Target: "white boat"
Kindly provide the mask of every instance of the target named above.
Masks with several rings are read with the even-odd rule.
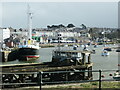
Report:
[[[84,45],[83,51],[89,51],[87,47],[88,47],[88,45]]]
[[[77,47],[77,45],[73,45],[73,50],[77,50],[78,45]]]
[[[64,44],[64,47],[68,47],[67,43],[65,46]]]
[[[101,55],[104,56],[109,56],[109,52],[107,50],[103,50]]]
[[[80,47],[84,47],[84,45],[80,45]]]
[[[117,71],[118,72],[114,73],[113,79],[118,80],[116,81],[120,80],[120,73]]]

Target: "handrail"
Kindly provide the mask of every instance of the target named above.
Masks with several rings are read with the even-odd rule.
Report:
[[[4,73],[0,72],[0,75],[7,75],[12,74],[10,75],[14,74],[18,75],[19,74],[27,75],[28,74],[37,74],[38,75],[37,78],[38,80],[36,82],[32,82],[22,83],[23,82],[17,83],[1,83],[0,86],[13,85],[32,85],[30,84],[40,86],[40,90],[41,89],[43,84],[51,84],[66,83],[80,83],[89,82],[93,82],[98,81],[99,83],[99,90],[101,90],[101,85],[102,81],[116,81],[113,79],[106,79],[102,80],[101,77],[102,77],[101,73],[104,72],[117,71],[119,70],[84,70],[86,71],[80,70],[82,71],[61,71],[47,72],[41,72],[43,71],[39,72],[21,72],[11,73],[13,72],[9,73],[6,73],[2,72]],[[76,80],[68,81],[70,80],[62,81],[57,81],[51,82],[53,81],[44,82],[43,77],[42,78],[43,74],[47,74],[60,73],[67,73],[65,74],[70,73],[80,73],[81,72],[98,72],[99,74],[99,79],[93,80],[82,80],[74,81]]]

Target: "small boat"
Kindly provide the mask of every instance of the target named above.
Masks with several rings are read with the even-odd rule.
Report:
[[[84,45],[80,45],[80,47],[84,47]]]
[[[101,55],[104,56],[109,56],[109,52],[107,50],[103,50]]]
[[[89,51],[89,49],[85,48],[84,47],[83,51]]]
[[[94,54],[97,52],[94,50],[92,50],[91,53]]]
[[[108,51],[112,51],[113,50],[109,47],[105,47],[104,50]]]
[[[120,49],[117,49],[116,52],[120,52]]]
[[[116,71],[116,73],[114,73],[113,79],[117,81],[120,81],[120,75],[119,71]]]
[[[64,47],[68,47],[67,43],[65,46],[64,44]]]
[[[87,47],[89,46],[85,45],[84,46],[83,51],[89,51]]]
[[[77,45],[73,45],[73,50],[77,50],[78,45],[77,47]]]
[[[94,48],[97,48],[99,46],[96,44],[95,43]]]

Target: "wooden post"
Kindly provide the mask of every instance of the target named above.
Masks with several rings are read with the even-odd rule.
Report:
[[[70,72],[66,72],[66,81],[68,81],[68,73]],[[67,70],[66,69],[66,71],[67,71]]]
[[[39,79],[38,77],[39,82],[40,90],[42,90],[42,72],[39,72]]]
[[[88,59],[88,64],[92,63],[90,62],[91,56],[91,54],[89,54]]]
[[[101,70],[99,70],[99,90],[101,90]]]
[[[91,69],[92,71],[92,66],[88,68],[88,78],[91,79],[92,79],[92,73]]]
[[[19,74],[19,80],[23,83],[25,83],[25,79],[24,74]]]
[[[2,56],[2,62],[6,62],[5,56],[5,52],[3,52],[5,51],[1,52]]]
[[[83,66],[85,63],[86,57],[85,53],[82,53],[83,58],[82,61]]]
[[[92,65],[90,68],[91,71],[90,74],[91,79],[93,79],[92,70]]]

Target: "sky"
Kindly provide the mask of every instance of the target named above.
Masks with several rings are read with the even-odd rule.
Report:
[[[0,15],[0,27],[12,27],[17,29],[22,28],[27,28],[28,24],[26,23],[28,22],[27,15],[27,4],[28,6],[28,3],[31,8],[31,12],[33,13],[32,26],[34,28],[44,28],[48,26],[46,25],[57,25],[62,24],[66,26],[71,23],[75,25],[76,27],[80,27],[81,24],[85,24],[88,27],[104,27],[117,28],[118,26],[118,3],[116,2],[3,2],[1,3],[0,4],[0,13],[3,13],[1,14]]]

